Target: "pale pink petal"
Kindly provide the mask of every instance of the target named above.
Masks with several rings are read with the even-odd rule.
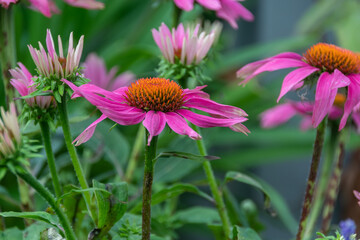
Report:
[[[357,76],[352,75],[348,76],[351,82],[352,83],[348,86],[348,90],[347,99],[344,106],[344,113],[339,126],[339,130],[343,129],[345,127],[348,117],[351,113],[356,105],[360,102],[360,86],[356,80],[356,78],[360,78]]]
[[[219,10],[221,7],[220,1],[218,0],[196,0],[199,4],[208,9],[213,10]]]
[[[88,141],[93,135],[97,125],[99,123],[105,119],[107,118],[104,114],[103,115],[87,127],[73,142],[73,145],[75,142],[75,146],[78,146],[83,143]]]
[[[277,102],[279,102],[282,97],[288,92],[294,88],[295,88],[298,83],[303,80],[314,72],[319,71],[319,69],[314,67],[308,66],[307,67],[303,67],[295,70],[291,72],[284,78],[282,86],[279,97],[278,96]]]
[[[9,7],[10,3],[15,3],[18,1],[16,0],[0,0],[0,3],[1,7],[8,9],[7,8]]]
[[[95,1],[96,0],[63,0],[70,5],[77,7],[88,9],[103,9],[104,7],[104,3]]]
[[[48,52],[53,60],[54,60],[56,56],[57,59],[57,55],[56,54],[53,40],[50,29],[47,29],[46,43],[48,51]]]
[[[260,114],[261,122],[261,126],[264,128],[272,128],[280,125],[286,122],[294,116],[297,112],[292,103],[284,103],[286,104],[281,104],[273,108],[271,108]]]
[[[190,127],[188,125],[184,118],[177,114],[172,112],[167,112],[166,114],[165,112],[166,121],[169,126],[172,130],[178,134],[182,135],[186,135],[195,140],[200,140],[201,138],[201,136]]]
[[[150,110],[152,111],[147,112],[145,116],[145,120],[143,122],[144,127],[147,129],[149,133],[148,142],[147,144],[150,145],[150,143],[153,137],[159,135],[163,130],[166,124],[166,120],[165,113],[158,111],[157,112]]]
[[[246,135],[249,135],[247,134],[251,132],[250,131],[246,126],[241,123],[238,123],[229,127],[230,129],[236,132],[240,132]]]
[[[311,116],[304,116],[300,123],[300,129],[303,131],[305,131],[311,128],[312,126],[312,120]]]
[[[130,84],[136,81],[136,77],[132,72],[128,71],[121,74],[116,78],[113,81],[111,85],[111,89],[110,90],[112,91],[122,87],[130,86]]]
[[[29,1],[32,5],[32,7],[40,11],[43,15],[47,17],[51,17],[50,1],[48,0],[29,0]]]
[[[194,1],[195,0],[174,0],[174,2],[177,6],[179,8],[185,11],[191,11],[193,9]]]

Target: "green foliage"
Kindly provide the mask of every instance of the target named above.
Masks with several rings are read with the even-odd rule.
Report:
[[[1,211],[0,216],[5,217],[13,217],[29,219],[40,221],[44,222],[53,226],[57,228],[59,223],[56,217],[55,216],[48,213],[46,212],[41,211],[37,212],[2,212]]]
[[[261,240],[261,239],[257,233],[253,230],[250,228],[243,228],[238,226],[234,226],[233,229],[233,240]]]

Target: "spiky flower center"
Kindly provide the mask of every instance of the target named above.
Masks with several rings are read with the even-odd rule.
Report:
[[[143,78],[130,85],[125,93],[125,99],[129,105],[147,111],[153,110],[154,111],[168,112],[172,112],[181,108],[184,102],[183,89],[175,82],[167,79],[161,78]]]
[[[360,73],[360,59],[357,54],[349,50],[341,48],[337,46],[330,44],[322,43],[318,43],[307,50],[303,55],[305,61],[309,64],[330,73],[334,72],[335,69],[337,69],[346,75],[354,73]]]

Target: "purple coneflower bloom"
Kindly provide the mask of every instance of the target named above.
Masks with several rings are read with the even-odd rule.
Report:
[[[21,63],[18,63],[19,67],[14,68],[16,69],[11,69],[10,72],[13,78],[11,79],[11,83],[16,90],[18,91],[21,96],[26,96],[36,91],[36,86],[33,85],[35,84],[32,79],[33,77],[26,67]],[[54,98],[51,96],[35,96],[37,97],[27,98],[25,100],[30,107],[35,107],[37,106],[43,109],[45,109],[49,107],[53,104],[55,104]]]
[[[232,27],[236,29],[238,26],[236,22],[237,19],[242,18],[248,21],[253,21],[254,17],[252,13],[248,10],[240,3],[236,0],[196,0],[199,4],[208,9],[216,11],[216,15],[221,18],[229,22]],[[194,0],[174,0],[174,3],[181,9],[185,11],[189,11],[193,9],[194,4]]]
[[[113,67],[108,73],[104,61],[95,54],[92,53],[88,55],[83,65],[84,69],[83,72],[84,76],[90,80],[92,84],[105,89],[111,91],[115,90],[121,87],[128,86],[133,82],[135,82],[135,75],[129,71],[123,73],[115,77],[115,76],[119,68]]]
[[[219,104],[209,99],[209,95],[201,90],[206,86],[198,87],[194,89],[182,89],[176,82],[161,78],[148,78],[144,79],[140,79],[128,87],[123,87],[111,92],[98,87],[92,84],[85,84],[78,87],[66,80],[62,80],[74,90],[73,98],[80,97],[84,97],[102,112],[102,116],[93,123],[82,133],[75,139],[76,145],[82,144],[90,139],[94,132],[96,125],[104,119],[108,118],[121,125],[133,125],[142,122],[145,127],[149,132],[148,145],[153,137],[159,135],[167,124],[173,131],[181,135],[186,135],[193,139],[199,139],[202,137],[189,126],[186,120],[200,127],[206,128],[213,127],[229,127],[235,131],[247,134],[249,131],[242,123],[247,120],[247,115],[242,109],[231,106]],[[191,107],[210,114],[215,117],[202,115],[191,111]]]
[[[15,3],[18,1],[16,0],[0,0],[0,3],[1,7],[2,7],[7,9],[11,3]]]
[[[175,63],[175,58],[179,59],[181,63],[186,65],[195,64],[199,64],[204,58],[207,54],[214,41],[216,34],[215,29],[208,34],[202,31],[199,35],[200,24],[197,24],[195,28],[187,27],[186,30],[181,22],[176,29],[174,27],[171,32],[168,27],[162,22],[158,32],[156,29],[152,29],[153,38],[161,51],[165,59],[171,63]]]
[[[339,128],[340,131],[346,124],[347,118],[354,109],[360,100],[360,59],[357,54],[349,50],[330,44],[322,43],[318,43],[307,50],[302,56],[296,53],[288,52],[279,54],[275,56],[259,61],[252,63],[246,65],[237,72],[237,76],[244,79],[240,84],[244,84],[257,75],[266,71],[273,71],[286,68],[297,68],[286,76],[283,82],[278,101],[289,91],[297,89],[303,85],[305,80],[310,76],[316,76],[317,82],[314,107],[312,117],[312,125],[316,128],[329,112],[333,105],[338,89],[347,87],[347,99],[344,107],[344,111]]]
[[[69,40],[68,51],[66,57],[64,54],[62,41],[59,35],[58,38],[58,55],[55,49],[55,45],[49,28],[47,31],[46,44],[48,52],[46,52],[44,48],[39,41],[39,50],[34,48],[30,45],[28,45],[29,50],[33,60],[38,70],[39,74],[46,77],[54,76],[58,78],[66,78],[74,73],[78,69],[81,56],[83,48],[83,42],[84,36],[81,36],[78,44],[74,50],[73,43],[73,35],[71,32]]]

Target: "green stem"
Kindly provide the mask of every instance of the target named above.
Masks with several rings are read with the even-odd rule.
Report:
[[[71,226],[69,221],[67,217],[60,207],[57,203],[55,198],[42,184],[27,171],[23,169],[21,170],[17,170],[17,175],[37,191],[49,204],[53,209],[57,215],[62,226],[65,232],[66,238],[66,239],[70,240],[74,240],[77,238],[76,237]]]
[[[58,177],[56,168],[55,159],[52,148],[51,143],[51,139],[50,130],[48,122],[44,121],[40,121],[39,125],[40,125],[44,145],[47,157],[49,167],[51,175],[56,197],[60,197],[62,194],[61,186],[59,182],[59,178]]]
[[[68,94],[64,93],[61,103],[58,103],[58,108],[60,117],[60,121],[62,126],[64,136],[66,145],[71,159],[73,164],[74,169],[76,173],[78,180],[82,189],[86,189],[89,188],[82,168],[76,151],[75,147],[72,143],[72,138],[71,136],[69,123],[67,109],[67,95]],[[90,215],[93,220],[96,215],[94,213],[91,206],[91,196],[89,192],[83,192],[83,195]]]
[[[204,161],[203,163],[203,167],[214,199],[221,219],[223,224],[223,230],[227,240],[230,238],[230,222],[228,213],[223,199],[222,194],[218,187],[210,162],[208,161]],[[202,139],[196,141],[197,143],[198,148],[199,152],[201,155],[206,156],[207,154],[206,148],[204,143]],[[193,125],[196,131],[200,134],[200,129],[197,125]]]
[[[320,124],[317,129],[316,137],[314,145],[312,160],[310,168],[305,195],[302,211],[301,217],[300,219],[298,232],[296,236],[296,240],[303,240],[304,232],[307,222],[310,211],[310,208],[312,203],[314,192],[314,188],[319,165],[320,161],[321,154],[323,146],[325,132],[326,120],[325,118]]]
[[[156,136],[151,140],[150,145],[145,145],[145,159],[144,172],[143,189],[143,193],[142,216],[142,240],[150,240],[151,228],[151,196],[153,179],[154,169],[154,160],[156,156],[157,136]],[[149,136],[148,130],[144,130],[146,131],[145,138],[146,143]]]
[[[143,126],[141,125],[139,125],[139,127],[133,147],[127,167],[125,175],[125,178],[127,182],[131,182],[132,180],[135,169],[136,169],[137,161],[144,143],[143,140],[145,132]]]
[[[14,30],[14,19],[12,6],[10,5],[8,9],[0,8],[0,63],[2,75],[2,81],[0,91],[1,89],[0,96],[0,105],[6,107],[6,102],[13,99],[14,95],[13,88],[10,83],[11,76],[9,70],[15,66],[16,58],[16,54]]]
[[[323,208],[323,204],[325,199],[326,193],[328,190],[328,185],[335,156],[337,155],[338,147],[337,149],[339,136],[338,125],[333,122],[334,121],[329,121],[330,135],[329,143],[327,147],[327,153],[324,161],[319,179],[315,192],[314,201],[309,218],[304,231],[304,239],[310,240],[313,236],[313,231],[317,220],[322,208]]]

